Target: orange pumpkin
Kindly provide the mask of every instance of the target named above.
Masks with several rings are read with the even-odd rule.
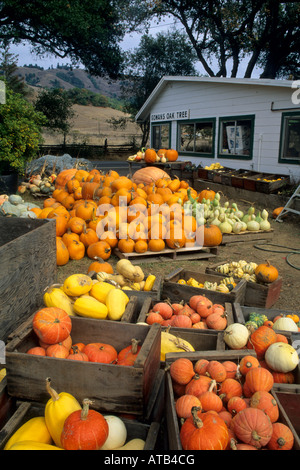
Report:
[[[200,202],[204,199],[214,200],[215,196],[215,191],[211,190],[208,188],[203,190],[202,190],[199,195],[198,201]]]
[[[167,151],[165,153],[165,157],[166,157],[168,161],[174,162],[175,161],[178,159],[178,154],[177,150],[173,149],[167,149]]]
[[[40,340],[49,345],[56,344],[63,341],[70,335],[72,327],[71,319],[67,313],[63,310],[59,308],[49,307],[45,307],[36,313],[33,318],[32,326],[34,331]]]
[[[58,266],[62,266],[68,263],[69,259],[69,253],[67,248],[61,237],[56,237],[56,262]]]
[[[55,180],[55,188],[59,189],[63,189],[66,188],[66,185],[69,180],[73,178],[77,171],[77,170],[73,168],[71,169],[66,169],[61,171],[57,176]]]
[[[87,256],[92,259],[96,258],[100,258],[104,260],[107,260],[111,255],[111,247],[106,241],[102,240],[92,244],[87,247]]]
[[[154,163],[156,160],[157,154],[155,150],[156,149],[151,148],[147,148],[144,154],[144,161],[149,164],[150,163]]]
[[[207,224],[203,226],[201,226],[201,225],[197,227],[196,234],[196,240],[198,245],[201,246],[210,247],[217,246],[221,244],[223,238],[222,233],[218,226],[214,225]]]

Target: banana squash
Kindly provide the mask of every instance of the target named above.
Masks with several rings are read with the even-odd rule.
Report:
[[[146,291],[151,291],[153,288],[154,283],[156,279],[156,276],[151,274],[149,275],[148,275],[145,281],[145,284],[143,290]]]
[[[11,447],[7,450],[19,451],[23,451],[34,450],[40,451],[44,450],[46,451],[65,450],[56,446],[34,441],[27,440],[29,441],[23,441],[17,442]]]
[[[106,298],[106,305],[108,309],[108,318],[111,320],[116,320],[116,321],[120,320],[124,313],[127,305],[129,301],[129,298],[123,290],[116,288],[118,289],[111,290],[108,294]]]
[[[76,314],[82,317],[98,319],[105,319],[108,314],[108,309],[106,305],[95,298],[89,295],[84,295],[84,296],[77,298],[75,302],[73,307]]]
[[[107,282],[105,282],[99,281],[94,284],[93,285],[89,294],[100,302],[105,303],[107,295],[110,291],[111,290],[115,289],[115,286]]]
[[[46,425],[56,446],[62,448],[61,440],[61,436],[65,420],[72,412],[77,411],[82,409],[78,401],[70,394],[65,392],[57,393],[50,385],[51,381],[48,377],[46,380],[46,385],[47,391],[51,397],[46,404],[44,413]]]
[[[36,441],[42,444],[52,444],[52,438],[46,425],[44,416],[38,416],[30,419],[26,422],[13,434],[5,445],[4,450],[10,450],[13,445],[21,441]]]

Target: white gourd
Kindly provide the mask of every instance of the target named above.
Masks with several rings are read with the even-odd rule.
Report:
[[[296,350],[289,344],[281,342],[277,342],[269,346],[265,354],[265,360],[268,366],[273,370],[277,372],[287,373],[293,371],[297,366],[299,362],[299,358]]]
[[[296,324],[293,319],[286,317],[282,317],[280,318],[274,322],[273,327],[274,330],[281,330],[294,332],[298,332],[298,328]]]
[[[119,417],[112,415],[105,415],[104,417],[108,424],[109,430],[108,436],[106,441],[100,450],[113,450],[121,447],[125,444],[127,437],[127,429],[123,421]]]
[[[224,340],[227,345],[232,349],[240,349],[246,346],[249,336],[249,331],[245,325],[238,323],[234,323],[230,325],[229,325],[224,332]]]

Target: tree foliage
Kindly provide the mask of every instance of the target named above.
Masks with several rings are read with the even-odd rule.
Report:
[[[144,103],[160,80],[165,75],[197,75],[195,64],[197,57],[191,46],[187,41],[185,35],[177,31],[166,33],[160,33],[155,37],[145,34],[142,37],[139,46],[127,55],[126,79],[124,81],[122,87],[123,97],[126,101],[125,110],[131,114],[133,118]],[[143,139],[142,146],[144,146],[149,134],[149,122],[140,124],[143,134]]]
[[[6,103],[0,106],[0,171],[8,168],[17,170],[21,174],[24,170],[27,162],[35,158],[38,152],[41,139],[41,128],[45,121],[45,118],[43,114],[35,111],[34,107],[19,94],[14,92],[7,86],[6,93]]]
[[[71,121],[75,114],[72,107],[73,105],[72,101],[69,97],[67,92],[59,88],[55,88],[50,90],[44,90],[40,92],[35,102],[35,109],[45,115],[47,119],[45,126],[52,131],[62,133],[65,139],[72,126],[72,122]]]
[[[246,62],[244,77],[251,77],[256,66],[262,67],[262,78],[276,78],[284,73],[299,76],[300,48],[300,2],[273,0],[264,1],[260,0],[168,0],[137,0],[132,0],[132,10],[137,2],[140,6],[140,15],[135,19],[141,23],[153,19],[163,19],[168,17],[178,25],[184,29],[206,74],[210,76],[229,76],[236,77],[240,71],[242,62]]]
[[[118,75],[122,61],[119,43],[124,35],[124,29],[120,15],[120,9],[115,0],[30,0],[25,2],[21,0],[2,0],[0,4],[0,40],[12,41],[18,43],[25,41],[29,41],[37,54],[51,53],[61,58],[69,57],[74,64],[80,62],[84,65],[89,72],[96,75],[108,75],[114,78]]]

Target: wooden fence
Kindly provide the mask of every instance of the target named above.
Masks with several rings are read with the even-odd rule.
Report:
[[[40,145],[39,150],[41,155],[52,155],[59,156],[64,154],[68,154],[75,158],[84,158],[92,160],[96,160],[103,157],[107,158],[115,156],[119,156],[122,158],[134,154],[138,149],[134,148],[133,144],[123,145],[107,145],[107,141],[104,145],[91,145],[73,144],[45,145]]]

